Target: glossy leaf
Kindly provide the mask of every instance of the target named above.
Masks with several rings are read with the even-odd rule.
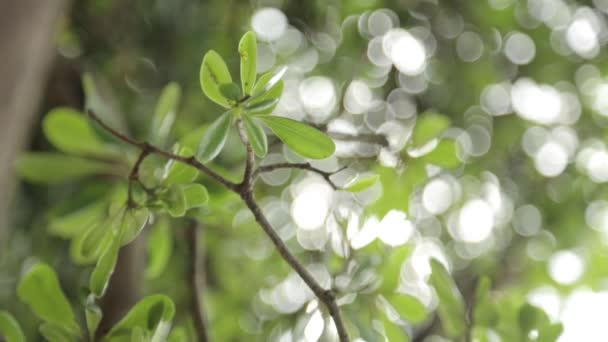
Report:
[[[255,32],[249,31],[241,38],[238,49],[240,57],[240,73],[243,92],[247,95],[250,95],[256,80],[257,60],[257,46]]]
[[[198,177],[199,171],[195,168],[191,166],[184,163],[178,162],[174,160],[169,160],[165,167],[165,175],[162,183],[166,186],[177,184],[182,184],[189,183],[193,181]],[[178,155],[186,157],[194,156],[194,153],[189,147],[183,147],[179,150]]]
[[[15,162],[16,169],[20,176],[29,182],[53,184],[68,181],[73,181],[79,178],[99,174],[115,174],[115,166],[110,164],[57,153],[45,153],[31,152],[19,156]]]
[[[283,92],[284,86],[284,82],[279,79],[276,83],[269,87],[269,82],[273,79],[274,73],[266,73],[260,77],[253,91],[253,97],[247,104],[247,110],[250,114],[257,115],[266,115],[273,112],[277,105]]]
[[[115,342],[130,341],[132,330],[138,328],[143,330],[152,332],[153,336],[153,340],[163,341],[169,333],[170,324],[175,313],[175,307],[171,299],[164,295],[151,295],[138,302],[110,331],[101,341],[110,341]]]
[[[110,241],[113,227],[116,223],[116,217],[106,217],[105,219],[94,223],[81,233],[77,235],[71,242],[70,249],[70,255],[73,261],[77,264],[88,264],[95,263],[102,252]]]
[[[252,98],[261,99],[263,95],[264,97],[280,83],[282,83],[282,78],[286,72],[288,68],[284,67],[276,72],[269,72],[261,76],[256,83],[252,92]]]
[[[181,89],[179,84],[173,82],[168,84],[163,88],[156,106],[150,129],[150,138],[152,143],[156,145],[164,146],[167,142],[168,137],[176,117],[176,113],[181,96]]]
[[[422,161],[423,160],[428,163],[431,163],[438,166],[449,169],[453,169],[459,167],[462,163],[458,156],[458,151],[457,142],[452,139],[443,139],[435,148],[434,150],[427,154],[422,157]]]
[[[222,57],[215,51],[211,50],[205,54],[200,71],[200,80],[203,91],[208,98],[214,102],[226,108],[231,107],[231,101],[223,95],[219,87],[224,84],[229,84],[233,82],[229,71]]]
[[[94,339],[95,334],[103,315],[101,309],[95,301],[95,296],[91,294],[87,298],[85,304],[85,317],[86,321],[87,329],[89,333],[89,338],[92,342]]]
[[[270,98],[272,99],[267,99],[256,102],[252,102],[245,108],[248,114],[253,115],[265,115],[270,113],[277,105],[280,99],[276,98]]]
[[[186,198],[182,187],[178,185],[173,185],[163,197],[163,199],[165,202],[168,213],[173,217],[180,217],[184,215],[186,211]]]
[[[126,210],[125,214],[120,227],[119,228],[122,238],[121,242],[121,246],[128,244],[134,240],[144,228],[149,221],[151,216],[150,211],[146,208],[140,208],[136,209],[132,209]]]
[[[259,118],[291,149],[302,156],[312,159],[324,159],[329,157],[335,152],[335,145],[332,139],[324,133],[306,124],[301,123],[291,119],[273,116],[260,116]]]
[[[90,278],[89,287],[91,292],[98,298],[103,296],[115,267],[118,257],[122,235],[120,231],[113,233],[111,242],[106,245],[99,258]]]
[[[185,199],[186,207],[188,209],[200,207],[206,204],[209,200],[209,196],[207,190],[203,185],[199,184],[191,184],[189,185],[182,186],[183,191]]]
[[[463,299],[457,287],[449,273],[439,261],[431,259],[431,268],[432,272],[430,278],[430,283],[434,288],[439,300],[438,309],[438,313],[442,323],[444,330],[449,337],[456,338],[461,337],[464,333],[466,329],[466,311]]]
[[[110,155],[114,153],[106,147],[90,125],[88,119],[81,113],[69,108],[56,108],[47,114],[43,121],[43,130],[47,138],[55,147],[64,152],[75,154]]]
[[[159,277],[165,270],[173,252],[173,235],[168,219],[162,219],[152,226],[147,242],[148,262],[145,271],[145,275],[147,279],[154,279]]]
[[[224,113],[213,122],[205,133],[199,145],[198,156],[201,162],[205,163],[214,159],[221,151],[228,137],[231,126],[232,125],[233,111],[232,110]]]
[[[46,264],[42,263],[37,263],[30,268],[23,276],[20,281],[17,288],[17,294],[20,300],[28,305],[33,312],[43,321],[54,324],[63,328],[70,332],[77,333],[79,328],[75,320],[75,317],[70,304],[63,292],[56,274],[54,270]]]
[[[6,342],[26,342],[25,336],[18,322],[9,312],[5,311],[0,311],[0,336],[3,336],[6,340]]]
[[[439,137],[450,125],[450,119],[443,115],[433,112],[426,112],[421,114],[417,120],[413,133],[412,140],[412,145],[415,147],[419,147],[424,145],[433,139]]]
[[[375,175],[368,175],[361,177],[355,179],[346,186],[343,190],[356,193],[364,191],[368,189],[375,184],[379,180],[379,175],[373,174]]]
[[[261,158],[267,154],[268,146],[266,134],[263,128],[260,123],[256,121],[256,119],[246,115],[242,117],[243,121],[246,131],[247,136],[256,155]]]
[[[417,324],[423,322],[427,317],[427,311],[425,306],[416,298],[410,295],[404,294],[393,294],[388,300],[393,307],[399,314],[402,318],[408,321],[413,324]]]

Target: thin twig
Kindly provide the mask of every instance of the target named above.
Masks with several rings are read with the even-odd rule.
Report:
[[[191,302],[191,310],[193,321],[198,337],[198,341],[205,342],[209,341],[207,322],[203,305],[203,299],[201,293],[204,287],[204,272],[203,265],[200,254],[199,237],[201,226],[197,223],[193,223],[188,227],[187,234],[190,256],[190,269],[188,273],[188,280],[192,297]]]
[[[128,192],[128,200],[127,205],[131,208],[135,208],[137,205],[133,199],[133,195],[132,184],[135,182],[139,182],[139,170],[142,163],[149,153],[147,150],[142,149],[129,175]]]
[[[100,119],[93,111],[89,110],[88,113],[89,117],[97,123],[108,132],[120,140],[126,143],[145,151],[159,155],[172,160],[178,161],[191,166],[197,169],[217,181],[224,186],[232,191],[236,191],[237,184],[233,183],[212,170],[200,162],[193,156],[188,157],[177,155],[159,148],[146,142],[141,142],[131,138],[115,130]]]
[[[331,187],[335,190],[339,188],[331,179],[330,177],[343,170],[347,167],[345,166],[335,171],[331,172],[324,171],[314,167],[308,162],[302,163],[292,163],[286,162],[284,163],[280,163],[272,164],[261,166],[254,172],[253,176],[254,180],[260,173],[271,172],[278,169],[282,169],[289,168],[305,170],[313,172],[318,174],[324,178]]]
[[[247,150],[247,162],[242,183],[238,184],[233,183],[211,170],[193,157],[183,157],[163,150],[146,142],[140,142],[126,136],[110,127],[91,111],[89,111],[89,116],[107,131],[119,139],[146,152],[157,154],[164,157],[187,164],[196,168],[209,176],[240,196],[250,210],[261,227],[271,240],[281,256],[297,273],[321,302],[325,304],[336,327],[340,342],[349,342],[349,337],[336,300],[336,295],[332,289],[324,289],[317,281],[289,250],[267,219],[254,198],[252,184],[256,173],[253,169],[255,161],[255,155],[244,131],[243,123],[237,122],[240,137]],[[329,178],[334,173],[328,173],[313,168],[309,165],[300,164],[301,168],[319,173],[335,187]]]

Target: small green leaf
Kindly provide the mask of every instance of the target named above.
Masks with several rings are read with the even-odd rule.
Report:
[[[122,237],[121,242],[121,246],[128,244],[134,240],[148,223],[150,219],[151,215],[149,210],[145,208],[139,208],[137,209],[132,209],[126,210],[122,224],[119,228]]]
[[[118,258],[118,254],[120,247],[120,241],[122,237],[120,232],[113,232],[112,240],[103,250],[91,275],[89,285],[91,292],[98,298],[103,296],[112,275]]]
[[[63,327],[54,323],[44,323],[39,327],[40,333],[47,341],[52,342],[59,342],[76,341],[72,333]]]
[[[105,163],[57,153],[44,153],[32,152],[20,155],[17,159],[15,165],[17,171],[21,177],[28,181],[36,183],[41,183],[54,184],[66,181],[73,181],[79,178],[99,174],[115,174],[115,167],[111,164]]]
[[[464,333],[466,329],[466,311],[463,299],[457,287],[449,273],[439,261],[432,259],[430,263],[432,272],[430,278],[430,283],[434,288],[439,300],[438,309],[438,313],[442,323],[444,330],[449,337],[456,338],[461,337]]]
[[[443,139],[435,148],[434,150],[420,158],[426,162],[448,169],[454,169],[459,167],[462,163],[458,156],[458,149],[457,142],[452,139]]]
[[[187,330],[182,326],[181,326],[173,328],[168,338],[168,342],[187,342],[188,340]]]
[[[205,54],[200,71],[200,79],[202,90],[209,99],[226,108],[230,108],[230,100],[223,96],[220,90],[220,85],[232,83],[232,79],[229,71],[222,57],[215,51],[211,50]]]
[[[166,186],[177,184],[182,184],[189,183],[195,180],[199,173],[197,169],[189,165],[173,160],[169,160],[165,167],[165,174],[164,178],[163,183]],[[185,157],[189,157],[194,155],[193,151],[189,148],[186,147],[182,147],[177,154]]]
[[[117,323],[103,339],[102,341],[111,341],[115,337],[123,337],[125,331],[129,332],[137,328],[147,331],[153,331],[152,341],[162,341],[166,339],[170,329],[170,325],[175,313],[175,307],[172,301],[169,297],[162,295],[151,295],[138,302],[125,316],[122,320]],[[149,326],[152,322],[153,326]],[[126,339],[128,342],[130,339]]]
[[[203,137],[199,145],[198,156],[201,162],[205,163],[214,159],[221,151],[227,139],[232,122],[234,110],[230,110],[223,114],[213,122]]]
[[[160,219],[152,228],[147,242],[148,258],[148,263],[145,272],[146,279],[154,279],[159,277],[164,271],[170,260],[173,250],[173,235],[167,219]]]
[[[63,107],[54,109],[45,116],[42,126],[46,137],[55,147],[64,152],[74,154],[109,155],[115,155],[115,153],[104,145],[103,141],[98,137],[85,116],[81,113],[72,109]]]
[[[280,83],[282,83],[282,78],[287,70],[287,68],[283,67],[277,73],[269,72],[261,76],[254,87],[252,94],[252,98],[260,99],[264,96],[264,98],[278,98],[280,96],[265,97],[265,95],[273,90]],[[281,90],[282,92],[282,85]]]
[[[427,311],[425,306],[416,298],[412,296],[405,294],[393,294],[388,300],[402,318],[414,324],[418,324],[424,321],[427,317]]]
[[[433,112],[425,112],[419,116],[414,129],[412,140],[412,145],[415,147],[421,147],[433,139],[441,135],[450,125],[450,119],[443,115]]]
[[[193,184],[182,186],[185,199],[186,207],[188,209],[204,206],[208,202],[209,196],[207,190],[202,184]]]
[[[372,175],[368,175],[363,177],[359,177],[354,179],[343,189],[347,191],[356,193],[361,192],[366,190],[375,184],[379,180],[379,175],[374,174]]]
[[[65,329],[71,333],[79,333],[79,327],[75,320],[74,314],[71,306],[60,287],[59,281],[55,272],[51,267],[43,263],[37,263],[30,268],[23,276],[17,287],[17,294],[20,300],[28,305],[33,312],[41,319],[46,322],[54,324]]]
[[[491,299],[490,288],[491,290],[491,283],[489,278],[484,276],[480,279],[476,290],[474,312],[474,320],[476,325],[491,327],[498,322],[498,314],[495,306]]]
[[[98,201],[91,204],[87,205],[64,216],[52,218],[49,223],[48,228],[49,233],[65,238],[71,238],[81,233],[96,222],[101,220],[108,206],[102,201]]]
[[[176,185],[171,187],[163,197],[168,213],[173,217],[180,217],[184,215],[186,211],[186,198],[182,186]]]
[[[106,217],[103,221],[96,222],[79,234],[71,241],[70,250],[70,255],[73,261],[77,264],[88,264],[96,262],[110,240],[113,227],[116,223],[116,217]]]
[[[387,296],[390,296],[396,290],[399,285],[399,282],[401,278],[401,271],[403,264],[412,251],[411,247],[406,245],[394,249],[381,269],[381,273],[383,277],[383,280],[380,291]]]
[[[239,101],[240,97],[241,97],[241,93],[240,89],[237,84],[233,83],[227,83],[225,84],[221,84],[219,90],[220,88],[220,91],[223,96],[231,101],[231,105]]]
[[[255,32],[249,31],[244,34],[240,41],[238,49],[240,56],[240,72],[242,87],[245,94],[250,95],[256,80],[257,60],[257,46]]]
[[[409,336],[404,328],[392,322],[386,318],[382,319],[385,334],[387,341],[392,342],[392,341],[409,342],[410,340]]]
[[[332,139],[324,133],[306,124],[301,123],[294,120],[281,117],[271,116],[260,116],[260,118],[285,144],[295,152],[307,158],[314,159],[324,159],[329,157],[335,152],[335,145]]]
[[[89,339],[93,342],[96,331],[101,320],[103,315],[101,309],[95,301],[95,296],[92,294],[87,297],[85,304],[85,317],[86,321],[87,329],[89,333]]]
[[[13,316],[9,312],[5,311],[0,311],[0,336],[4,336],[7,342],[26,342],[25,336],[19,324]]]
[[[253,115],[266,115],[273,112],[277,105],[283,92],[284,82],[279,79],[273,85],[269,87],[270,81],[274,79],[275,73],[266,73],[260,77],[253,91],[252,99],[247,104],[248,112]]]
[[[171,129],[176,117],[177,108],[181,97],[181,87],[176,83],[173,82],[168,84],[163,88],[156,106],[150,129],[150,134],[149,134],[151,142],[156,145],[163,146],[166,144]]]
[[[253,102],[248,105],[245,109],[249,115],[265,115],[270,113],[277,105],[280,99],[276,98],[268,99],[257,102]]]
[[[267,154],[268,145],[267,147],[267,138],[263,128],[259,122],[254,118],[245,115],[242,117],[243,121],[246,131],[247,136],[249,140],[256,155],[261,158]]]

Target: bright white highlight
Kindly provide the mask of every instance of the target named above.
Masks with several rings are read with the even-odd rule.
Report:
[[[560,251],[551,256],[549,263],[549,273],[556,282],[567,285],[575,283],[583,274],[585,266],[583,259],[577,254],[571,251]]]
[[[323,225],[329,211],[331,203],[333,191],[329,185],[319,182],[307,182],[299,186],[291,206],[291,214],[295,223],[302,229],[309,230],[313,230]]]
[[[455,238],[465,242],[474,243],[478,243],[487,239],[490,235],[493,229],[494,223],[494,219],[492,207],[485,201],[480,199],[471,199],[462,208],[459,214],[456,234]]]
[[[424,71],[426,64],[426,50],[424,46],[420,41],[405,30],[401,29],[395,29],[390,31],[383,37],[383,47],[385,55],[389,57],[399,71],[406,75],[416,75]]]
[[[422,195],[422,203],[425,209],[431,214],[436,215],[444,213],[450,206],[452,204],[453,198],[452,190],[450,185],[445,179],[438,178],[429,182],[424,188]]]
[[[287,18],[283,12],[275,8],[266,7],[258,10],[252,17],[251,24],[257,36],[257,38],[263,41],[273,41],[279,39],[287,29]]]
[[[535,166],[538,172],[547,177],[554,177],[559,175],[566,169],[568,162],[568,153],[562,145],[553,141],[548,141],[539,148],[534,157]]]
[[[302,104],[307,113],[312,117],[313,121],[318,122],[324,122],[334,110],[337,100],[336,90],[332,81],[326,77],[316,76],[305,79],[299,86],[299,97]]]

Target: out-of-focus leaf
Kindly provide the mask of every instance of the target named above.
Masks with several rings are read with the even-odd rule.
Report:
[[[450,119],[443,115],[433,112],[425,112],[418,117],[413,133],[412,140],[412,145],[415,147],[421,147],[433,139],[440,136],[450,125]]]
[[[43,121],[43,130],[47,138],[55,147],[64,152],[74,154],[109,155],[114,155],[113,151],[107,147],[97,135],[90,125],[86,117],[81,113],[69,108],[55,108],[46,115]]]
[[[60,217],[56,217],[50,220],[48,228],[49,233],[65,238],[71,238],[82,232],[95,223],[101,220],[108,206],[102,201],[97,201],[66,215]]]
[[[228,84],[233,82],[229,71],[222,57],[215,51],[211,50],[205,54],[200,71],[200,79],[202,90],[209,99],[218,104],[226,108],[230,108],[230,100],[223,95],[220,90],[220,86],[223,84]]]
[[[5,311],[0,311],[0,336],[4,336],[7,342],[26,342],[25,336],[18,322],[9,312]]]
[[[345,186],[344,190],[356,193],[361,192],[366,190],[375,184],[379,180],[379,175],[373,174],[375,175],[369,175],[362,177],[358,177]]]
[[[390,210],[400,210],[404,212],[409,212],[409,201],[411,194],[415,191],[418,186],[422,185],[427,178],[426,168],[426,163],[418,159],[411,159],[406,165],[402,173],[394,169],[380,166],[376,167],[374,171],[379,175],[383,190],[381,198],[366,208],[369,213],[383,218]]]
[[[413,324],[417,324],[423,322],[427,317],[427,311],[425,306],[416,298],[410,295],[404,294],[395,294],[388,298],[388,300],[401,317],[406,320]]]
[[[449,169],[453,169],[459,167],[462,163],[458,156],[458,149],[457,142],[452,139],[443,139],[435,148],[434,150],[427,154],[422,157],[425,162],[434,164],[441,167]]]
[[[174,160],[169,160],[166,165],[165,170],[165,175],[163,182],[164,186],[168,186],[176,184],[184,184],[192,182],[198,176],[199,172],[197,169],[191,166],[184,163],[178,162]],[[194,153],[190,148],[186,147],[182,147],[178,153],[180,156],[189,157],[194,155]]]
[[[130,209],[126,210],[123,220],[119,229],[122,237],[121,242],[121,246],[128,244],[136,238],[146,225],[150,219],[151,215],[150,211],[146,208],[138,208],[136,209]]]
[[[403,327],[396,324],[385,318],[382,320],[385,334],[388,341],[393,342],[391,341],[409,342],[410,340],[409,336]]]
[[[59,281],[55,272],[51,267],[43,263],[37,263],[30,268],[23,276],[20,281],[17,288],[17,294],[20,300],[28,305],[33,312],[43,321],[59,326],[72,334],[79,334],[79,327],[75,320],[75,317],[70,304],[63,292],[60,286]]]
[[[111,241],[106,246],[102,252],[91,275],[89,285],[91,293],[99,298],[103,296],[109,282],[111,275],[113,274],[118,257],[118,253],[120,248],[122,236],[121,231],[115,231],[110,234],[112,234]],[[124,228],[124,223],[120,225]]]
[[[187,342],[188,340],[188,336],[187,332],[185,328],[181,326],[173,328],[168,338],[168,342]]]
[[[563,331],[563,327],[561,323],[553,324],[544,310],[527,303],[525,303],[520,307],[518,316],[521,338],[522,341],[530,341],[555,342],[559,337]],[[532,331],[538,336],[533,339],[531,337]]]
[[[229,110],[223,114],[214,121],[205,133],[199,145],[198,156],[201,162],[205,163],[214,159],[221,151],[226,141],[232,124],[233,110]]]
[[[497,322],[498,318],[495,306],[491,301],[490,293],[491,285],[490,279],[486,277],[482,277],[479,281],[477,288],[475,299],[474,316],[474,321],[476,325],[491,327]]]
[[[89,335],[89,340],[94,340],[95,333],[102,318],[102,312],[100,307],[96,304],[95,300],[95,296],[91,294],[87,298],[85,304],[85,316],[87,328]]]
[[[172,82],[164,87],[159,97],[151,124],[149,136],[152,143],[159,146],[164,146],[167,142],[168,137],[176,117],[177,110],[181,95],[181,89],[178,83]]]
[[[391,254],[385,262],[380,270],[383,277],[383,281],[380,290],[380,292],[388,296],[392,295],[398,287],[401,276],[401,270],[403,264],[412,251],[410,246],[406,245],[393,249]]]
[[[96,261],[109,242],[111,237],[111,232],[114,228],[113,227],[116,223],[116,217],[106,217],[105,219],[94,223],[88,228],[78,235],[71,241],[70,250],[70,255],[73,261],[77,264],[88,264],[96,262]]]
[[[242,87],[245,94],[250,95],[256,80],[257,60],[257,46],[255,32],[249,31],[244,34],[240,41],[238,49],[240,56],[240,72]]]
[[[55,153],[45,153],[31,152],[20,155],[16,161],[16,169],[20,176],[28,181],[36,183],[46,183],[51,184],[69,181],[73,181],[79,178],[99,174],[115,174],[115,167],[111,164]]]
[[[438,313],[442,323],[445,332],[449,337],[458,338],[462,336],[466,329],[466,311],[463,299],[457,287],[449,273],[439,261],[431,259],[431,268],[432,272],[429,281],[434,288],[439,300],[438,309]]]
[[[268,148],[267,143],[267,138],[263,128],[259,122],[257,122],[255,118],[252,118],[246,115],[243,116],[243,121],[246,131],[247,136],[249,140],[256,155],[261,158],[265,156],[267,153]]]
[[[173,185],[175,186],[170,187],[168,191],[163,198],[166,205],[167,210],[172,217],[180,217],[184,215],[186,211],[186,198],[182,187],[178,185]]]
[[[41,334],[47,341],[52,342],[60,342],[75,341],[77,340],[73,334],[64,327],[60,325],[53,323],[48,322],[41,324],[39,329]]]
[[[171,322],[175,313],[175,308],[173,302],[169,297],[162,295],[151,295],[138,302],[125,316],[122,320],[117,323],[103,339],[102,341],[122,342],[130,341],[132,330],[138,328],[153,333],[152,341],[158,341],[165,340],[169,333]]]
[[[173,250],[173,235],[167,219],[160,219],[152,228],[148,240],[148,261],[145,273],[147,279],[154,279],[160,276],[164,271],[170,260]]]
[[[188,209],[194,208],[202,206],[208,202],[209,196],[207,190],[203,185],[199,184],[192,184],[188,185],[182,186],[185,199],[186,207]]]
[[[335,152],[335,145],[332,139],[321,131],[306,124],[301,123],[291,119],[274,116],[260,116],[259,118],[291,149],[295,152],[307,158],[314,159],[324,159],[329,157]]]

